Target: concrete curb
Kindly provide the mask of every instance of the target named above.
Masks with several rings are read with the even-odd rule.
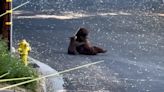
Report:
[[[42,88],[43,92],[63,92],[64,90],[63,86],[64,82],[63,78],[61,77],[63,76],[58,75],[60,76],[56,76],[48,78],[42,81],[43,82],[41,86],[42,86],[43,90]],[[44,76],[49,74],[58,73],[58,72],[49,66],[41,62],[30,57],[29,56],[29,61],[32,63],[37,64],[39,67],[36,69]]]

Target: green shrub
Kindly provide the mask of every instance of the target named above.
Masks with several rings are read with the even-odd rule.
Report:
[[[2,78],[1,79],[17,78],[27,77],[31,77],[35,78],[39,76],[38,75],[36,71],[37,70],[35,70],[32,68],[28,66],[25,66],[22,62],[21,60],[16,57],[10,55],[10,54],[7,50],[5,42],[4,42],[0,40],[0,75],[2,75],[8,72],[9,72],[9,74]],[[37,82],[33,82],[26,84],[21,86],[21,87],[25,87],[24,88],[32,90],[34,92],[35,92],[35,90],[37,86]],[[8,82],[6,83],[12,84],[19,83],[27,80],[22,80],[20,81],[16,81]]]
[[[5,42],[1,40],[0,41],[0,57],[1,59],[3,55],[8,54],[7,47],[6,49],[7,46]]]

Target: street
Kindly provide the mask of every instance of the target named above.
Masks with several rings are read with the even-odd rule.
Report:
[[[16,48],[17,42],[21,39],[25,38],[31,43],[32,49],[30,56],[41,61],[42,62],[47,64],[58,71],[60,71],[72,68],[89,63],[104,60],[105,62],[100,64],[63,74],[64,79],[65,83],[64,87],[70,92],[94,92],[92,91],[101,92],[163,92],[164,78],[164,29],[164,16],[160,16],[155,13],[146,12],[134,10],[128,10],[130,11],[115,9],[117,10],[102,10],[89,12],[87,11],[65,11],[58,13],[58,11],[53,10],[46,10],[41,12],[37,12],[26,10],[16,11],[14,17],[14,36],[14,44]],[[108,52],[103,54],[99,54],[95,56],[77,55],[68,55],[67,50],[69,42],[69,37],[75,33],[79,27],[84,27],[90,30],[89,38],[93,45],[99,46],[108,50]],[[53,14],[48,14],[52,12],[53,11]]]

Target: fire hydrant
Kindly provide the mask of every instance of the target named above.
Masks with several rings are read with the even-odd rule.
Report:
[[[20,57],[25,65],[26,67],[28,64],[28,57],[29,53],[31,50],[31,48],[28,42],[24,39],[18,43],[19,48],[18,46],[18,52],[20,55]]]

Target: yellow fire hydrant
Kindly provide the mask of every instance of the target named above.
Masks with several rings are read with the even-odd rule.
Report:
[[[19,48],[18,46],[18,52],[20,55],[20,57],[25,65],[26,67],[28,64],[28,57],[29,53],[31,50],[31,48],[28,42],[24,39],[18,43]]]

